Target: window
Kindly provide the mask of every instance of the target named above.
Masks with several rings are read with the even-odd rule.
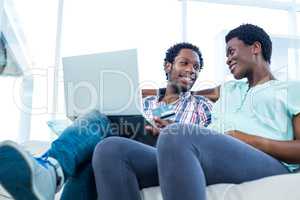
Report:
[[[199,88],[216,85],[223,81],[226,74],[225,80],[232,78],[225,63],[225,41],[224,37],[228,31],[244,23],[250,23],[258,25],[265,29],[272,37],[274,46],[273,51],[272,63],[271,68],[276,73],[284,61],[286,64],[291,63],[292,55],[284,58],[278,56],[282,52],[276,52],[281,50],[278,44],[282,41],[281,38],[289,37],[290,32],[289,21],[290,20],[288,11],[280,10],[253,7],[232,5],[227,5],[210,3],[206,3],[195,1],[188,1],[187,20],[187,39],[193,43],[197,44],[203,52],[205,64],[203,72],[200,75],[196,88]],[[295,65],[289,64],[290,71],[294,70]],[[287,70],[284,75],[280,74],[280,76],[287,76]],[[285,49],[286,53],[289,49]]]
[[[103,1],[81,0],[76,1],[65,0],[63,38],[63,48],[62,55],[64,56],[102,52],[134,48],[138,48],[139,64],[141,70],[140,73],[141,81],[147,81],[151,80],[160,85],[165,78],[162,65],[165,51],[169,46],[181,40],[181,2],[176,0],[157,0],[145,1],[135,0],[121,1],[115,0]]]
[[[199,46],[203,54],[205,66],[194,88],[195,90],[213,86],[224,80],[224,74],[228,79],[233,78],[229,75],[225,62],[225,48],[224,35],[231,29],[243,23],[254,23],[264,28],[273,38],[274,48],[272,70],[281,78],[300,78],[299,57],[299,32],[297,28],[300,24],[300,14],[296,13],[296,18],[289,12],[285,10],[218,4],[212,2],[188,1],[184,4],[179,0],[130,0],[126,1],[114,0],[105,1],[87,0],[64,0],[61,57],[134,48],[138,48],[138,58],[140,70],[140,82],[144,88],[157,88],[165,85],[165,74],[163,70],[163,61],[166,49],[175,43],[181,42],[185,33],[187,41]],[[34,90],[33,90],[31,123],[27,124],[31,129],[30,139],[41,140],[48,140],[52,136],[46,123],[54,115],[58,118],[65,118],[65,114],[62,65],[59,67],[58,96],[53,98],[55,56],[58,6],[59,0],[7,0],[11,9],[13,7],[18,15],[14,15],[17,27],[23,32],[32,61],[30,71],[33,75],[34,83]],[[1,112],[0,119],[5,122],[23,123],[22,114],[9,95],[1,101]],[[0,128],[1,133],[0,139],[17,139],[20,135],[18,131],[18,126],[13,126],[9,123],[3,123]],[[12,77],[0,77],[1,89],[2,94],[11,94],[14,82],[20,78]],[[57,113],[52,113],[54,98],[58,99],[58,109]],[[300,4],[300,0],[275,0],[284,3],[296,2]],[[187,5],[187,12],[182,12],[184,5]],[[289,45],[291,40],[293,45]]]
[[[11,18],[14,18],[14,24],[24,36],[24,42],[26,42],[29,52],[27,52],[30,57],[31,64],[30,69],[25,73],[30,73],[34,74],[33,92],[32,95],[32,105],[33,109],[28,121],[24,121],[24,110],[18,108],[18,107],[13,101],[9,101],[12,97],[14,82],[19,81],[14,78],[1,78],[1,93],[6,94],[5,100],[3,97],[1,103],[3,107],[1,111],[7,111],[2,113],[1,118],[5,118],[4,122],[9,122],[1,124],[1,133],[5,139],[9,139],[18,140],[24,125],[31,128],[30,139],[45,140],[49,140],[49,129],[46,123],[51,114],[51,103],[47,102],[52,100],[52,95],[47,92],[52,90],[53,81],[44,76],[49,69],[53,68],[54,62],[55,36],[56,32],[56,23],[57,1],[49,0],[40,1],[36,0],[29,0],[25,1],[21,0],[11,0],[5,2]],[[48,111],[37,114],[41,107],[46,107]],[[20,126],[20,133],[17,131]],[[12,123],[17,123],[14,125],[10,124]]]

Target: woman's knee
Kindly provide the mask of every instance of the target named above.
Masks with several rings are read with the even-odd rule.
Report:
[[[209,129],[193,124],[188,124],[178,123],[174,123],[176,124],[172,124],[163,129],[161,133],[163,134],[176,135],[187,136],[200,135],[204,135],[213,134],[213,131]]]
[[[191,124],[172,124],[161,131],[160,135],[158,139],[157,146],[159,154],[165,153],[167,154],[171,152],[181,151],[188,148],[192,148],[192,146],[201,146],[201,143],[206,141],[210,136],[211,135],[213,135],[209,129],[203,128],[199,126]]]
[[[94,151],[92,159],[92,164],[94,169],[97,168],[102,168],[106,166],[110,167],[114,167],[109,165],[112,165],[122,158],[121,158],[123,142],[121,141],[125,138],[117,137],[108,137],[97,144]]]
[[[183,127],[186,125],[182,124],[173,124],[163,129],[160,134],[158,140],[157,145],[157,149],[159,154],[164,154],[164,153],[168,154],[168,152],[175,152],[179,148],[183,148],[182,143],[183,145],[183,140],[187,139],[184,136]]]

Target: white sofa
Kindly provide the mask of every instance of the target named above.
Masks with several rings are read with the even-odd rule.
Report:
[[[212,185],[207,187],[207,200],[300,200],[300,191],[299,187],[300,183],[300,172],[295,174],[291,174],[269,177],[258,180],[236,185],[234,184],[220,184]],[[35,141],[31,141],[24,144],[24,146],[28,151],[34,155],[39,155],[45,151],[49,147],[49,143]],[[143,200],[162,200],[161,192],[159,187],[153,187],[141,190],[141,195]],[[11,197],[6,193],[2,187],[0,187],[0,199],[2,200],[11,199]],[[59,199],[60,193],[55,196],[57,200]]]

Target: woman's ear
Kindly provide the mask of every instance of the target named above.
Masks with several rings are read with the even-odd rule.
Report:
[[[262,47],[260,42],[254,42],[252,46],[253,46],[253,52],[254,54],[258,54],[262,52]]]

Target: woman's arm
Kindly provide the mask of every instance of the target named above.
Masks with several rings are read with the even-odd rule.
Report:
[[[256,148],[278,159],[287,163],[300,163],[300,114],[296,115],[298,116],[294,116],[293,121],[294,140],[292,141],[281,141],[273,140],[257,136],[250,135],[239,131],[229,131],[229,135],[243,141]]]

